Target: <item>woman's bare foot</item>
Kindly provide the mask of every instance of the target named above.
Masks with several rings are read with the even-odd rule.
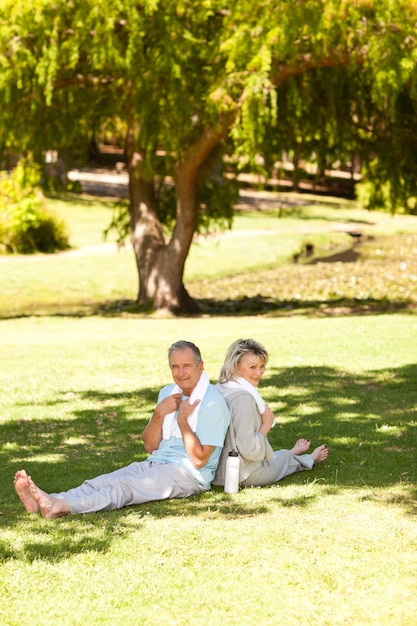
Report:
[[[29,475],[27,479],[31,495],[37,504],[42,516],[50,519],[66,515],[70,513],[70,509],[68,503],[63,499],[51,496],[36,486],[36,485]]]
[[[323,461],[327,459],[329,453],[328,448],[326,444],[324,444],[319,446],[315,449],[311,455],[313,459],[315,464],[316,464]]]
[[[300,438],[302,439],[299,439],[291,450],[294,454],[302,454],[306,452],[309,448],[311,444],[310,440],[308,439]]]
[[[39,512],[39,507],[31,492],[29,485],[28,478],[27,474],[25,470],[21,470],[16,473],[14,479],[14,484],[15,490],[20,500],[24,506],[27,512],[32,514]]]

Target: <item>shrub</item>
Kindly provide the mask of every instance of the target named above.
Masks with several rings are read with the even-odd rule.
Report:
[[[23,158],[11,173],[0,172],[0,253],[17,253],[28,254],[36,252],[50,253],[59,250],[67,249],[69,246],[66,225],[51,212],[45,208],[42,194],[39,187],[41,175],[39,168]]]

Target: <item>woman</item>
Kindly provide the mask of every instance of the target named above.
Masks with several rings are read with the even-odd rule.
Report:
[[[275,421],[275,417],[270,408],[266,405],[257,389],[268,361],[268,354],[265,348],[253,339],[238,339],[228,349],[217,386],[227,401],[231,414],[231,421],[213,485],[224,485],[226,461],[230,451],[237,450],[240,458],[240,472],[239,481],[241,486],[266,486],[277,482],[283,478],[298,471],[311,470],[314,464],[324,461],[328,455],[327,445],[320,445],[310,454],[306,454],[311,444],[309,439],[299,439],[291,450],[285,449],[274,451],[269,442],[267,436]]]

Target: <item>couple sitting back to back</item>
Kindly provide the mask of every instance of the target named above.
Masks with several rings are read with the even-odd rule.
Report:
[[[239,339],[229,347],[218,385],[210,385],[199,348],[191,342],[180,340],[171,345],[168,351],[169,365],[174,382],[160,390],[155,409],[141,436],[149,456],[145,461],[136,462],[113,472],[85,481],[79,486],[64,492],[48,493],[39,488],[25,470],[17,471],[14,480],[15,490],[28,513],[39,513],[46,518],[54,518],[65,515],[119,509],[126,506],[157,500],[188,497],[210,489],[211,485],[224,485],[226,459],[232,449],[238,449],[240,460],[240,485],[245,486],[262,486],[272,484],[295,472],[312,468],[314,464],[326,460],[328,453],[327,445],[321,445],[308,455],[310,440],[300,438],[291,450],[273,451],[266,436],[276,420],[273,413],[263,401],[257,389],[268,360],[268,353],[262,345],[252,339]]]

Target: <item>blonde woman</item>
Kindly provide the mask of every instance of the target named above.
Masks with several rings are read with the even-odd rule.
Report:
[[[231,450],[237,450],[240,458],[240,468],[239,481],[241,486],[264,486],[276,483],[285,477],[302,470],[311,470],[315,464],[325,461],[328,456],[328,447],[324,444],[317,447],[312,453],[308,453],[310,439],[299,439],[291,449],[273,450],[268,440],[268,434],[275,421],[274,414],[262,398],[258,390],[258,386],[269,358],[267,350],[259,343],[253,339],[238,339],[228,349],[217,386],[229,405],[231,420],[213,485],[224,485],[226,461]]]

